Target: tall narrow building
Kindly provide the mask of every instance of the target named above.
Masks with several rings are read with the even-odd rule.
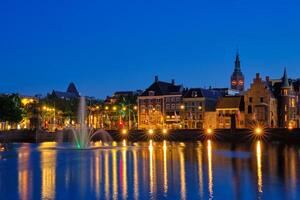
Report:
[[[240,91],[244,91],[244,76],[241,70],[241,67],[239,55],[237,52],[236,57],[234,71],[232,74],[231,79],[231,89]]]

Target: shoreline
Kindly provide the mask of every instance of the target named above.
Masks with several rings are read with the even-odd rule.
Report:
[[[266,129],[262,135],[257,136],[249,129],[216,129],[210,134],[206,134],[205,130],[199,129],[184,129],[170,130],[165,134],[162,133],[162,130],[154,130],[154,134],[150,135],[147,130],[136,130],[128,131],[128,133],[124,134],[117,130],[107,130],[107,131],[114,141],[121,141],[125,139],[132,142],[145,141],[151,139],[155,141],[161,141],[165,140],[179,142],[198,141],[202,141],[206,139],[210,139],[222,142],[235,143],[246,143],[254,141],[258,139],[263,140],[267,142],[279,142],[293,144],[300,144],[300,129],[291,129],[293,130],[276,128],[277,129]],[[53,132],[42,131],[22,130],[12,130],[10,131],[0,132],[0,143],[36,143],[56,141],[57,142],[63,142],[72,141],[72,133],[68,130]],[[101,140],[100,136],[94,136],[93,141]]]

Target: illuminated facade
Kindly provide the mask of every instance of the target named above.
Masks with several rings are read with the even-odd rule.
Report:
[[[216,107],[216,115],[217,121],[216,119],[217,124],[216,127],[220,129],[239,128],[245,128],[245,118],[244,111],[245,105],[243,96],[226,96],[219,100]]]
[[[286,69],[285,68],[284,73],[282,78],[277,80],[269,80],[269,85],[271,85],[273,89],[275,95],[278,101],[278,126],[284,128],[298,128],[299,126],[299,116],[300,104],[299,99],[300,95],[299,91],[300,85],[300,80],[295,80],[289,79],[287,73]]]
[[[249,88],[245,94],[245,108],[246,126],[250,128],[253,124],[257,122],[262,123],[267,127],[273,127],[271,128],[277,127],[277,100],[271,88],[268,83],[268,79],[267,77],[265,81],[261,79],[260,75],[261,74],[257,73],[255,78],[252,83],[250,89]]]
[[[154,83],[143,92],[138,98],[138,129],[157,128],[180,128],[180,108],[182,100],[183,85],[176,85],[173,79],[171,83],[159,81],[156,75]]]
[[[200,129],[204,128],[205,124],[205,119],[212,119],[209,117],[205,115],[210,115],[210,112],[215,111],[216,104],[219,98],[220,98],[220,94],[218,91],[202,89],[203,88],[191,88],[184,94],[180,112],[182,121],[183,128],[194,129]]]

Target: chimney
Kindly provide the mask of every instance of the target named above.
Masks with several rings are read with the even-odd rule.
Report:
[[[256,73],[256,79],[259,79],[260,78],[260,74],[258,73]]]
[[[268,76],[266,76],[266,82],[269,82],[270,81],[270,77]]]
[[[171,81],[172,85],[175,85],[175,79],[172,79]]]
[[[155,78],[155,82],[158,82],[158,76],[156,74]]]

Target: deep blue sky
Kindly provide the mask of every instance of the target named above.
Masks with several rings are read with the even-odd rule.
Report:
[[[213,86],[220,87],[228,87],[230,75],[232,71],[235,54],[238,46],[241,55],[242,67],[248,86],[257,71],[276,79],[282,75],[283,67],[287,67],[289,75],[293,78],[300,77],[300,3],[296,1],[277,0],[232,0],[178,1],[150,0],[146,1],[138,0],[107,1],[93,0],[89,1],[39,0],[25,1],[3,0],[0,4],[0,65],[1,71],[0,92],[17,92],[25,94],[47,93],[53,89],[64,90],[70,81],[74,81],[81,93],[92,96],[103,97],[117,90],[128,90],[143,89],[153,81],[153,76],[157,74],[161,80],[170,80],[175,77],[177,83],[181,83],[189,87]]]

